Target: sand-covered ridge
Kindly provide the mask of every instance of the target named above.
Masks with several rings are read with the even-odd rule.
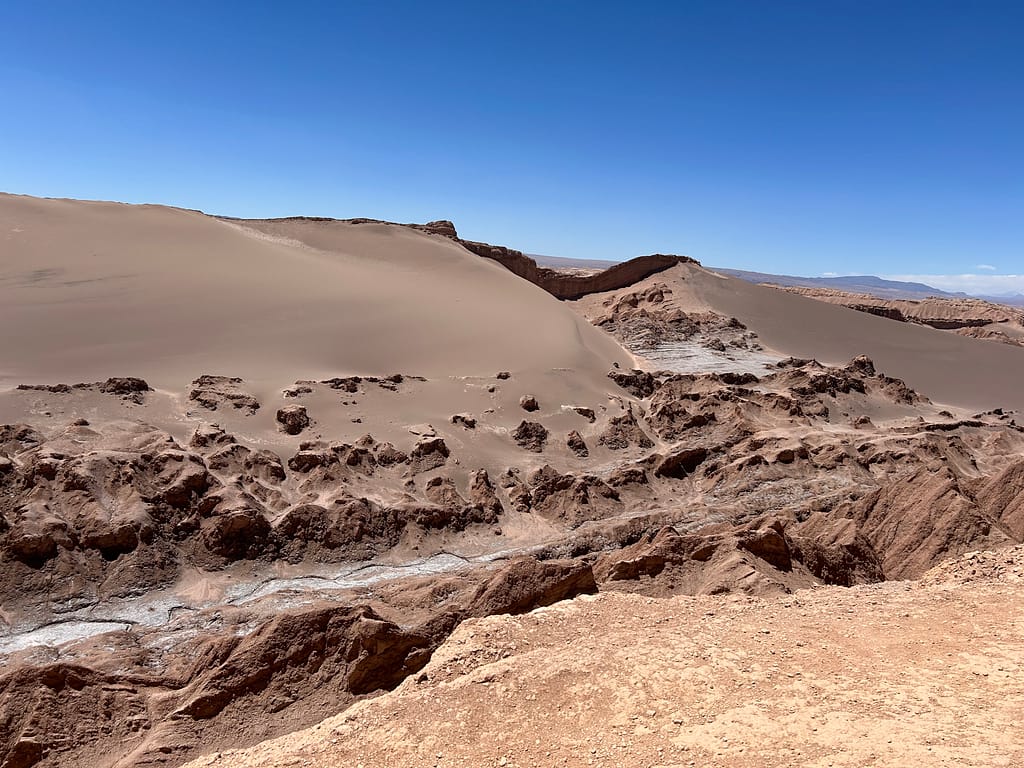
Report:
[[[0,345],[0,384],[82,382],[118,375],[141,376],[155,386],[183,387],[200,373],[225,373],[281,387],[300,379],[344,374],[477,375],[502,370],[570,368],[582,376],[603,375],[610,363],[630,360],[616,344],[542,290],[443,237],[400,226],[308,221],[270,234],[191,211],[168,208],[0,195],[0,325],[17,333],[4,333]]]

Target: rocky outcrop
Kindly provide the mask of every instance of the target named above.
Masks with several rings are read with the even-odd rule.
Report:
[[[280,428],[287,434],[292,435],[296,435],[300,433],[309,426],[310,421],[305,407],[297,405],[289,405],[278,410],[276,414],[276,421],[280,424]]]
[[[622,450],[634,446],[644,449],[653,447],[654,443],[641,428],[631,407],[625,413],[610,419],[607,426],[598,437],[597,443],[611,450]]]
[[[537,422],[531,422],[523,420],[512,434],[513,438],[518,445],[530,451],[539,453],[543,451],[546,445],[549,434],[547,429],[541,424]]]
[[[385,594],[379,610],[365,605],[320,604],[304,609],[292,609],[248,627],[212,620],[206,633],[141,654],[132,633],[111,633],[102,642],[120,649],[116,663],[55,663],[9,668],[0,675],[0,762],[4,767],[44,765],[178,765],[212,743],[250,744],[316,723],[362,697],[392,689],[425,666],[435,648],[466,618],[523,612],[597,590],[591,566],[577,561],[544,561],[521,557],[492,572],[464,575],[453,583],[444,604],[424,610],[418,602],[419,621],[400,626],[385,613],[404,614],[406,609],[393,609],[407,587]]]
[[[260,404],[254,396],[242,390],[240,386],[243,382],[242,378],[204,374],[192,382],[189,399],[209,410],[217,410],[219,406],[228,405],[235,409],[246,410],[253,414],[260,408]]]

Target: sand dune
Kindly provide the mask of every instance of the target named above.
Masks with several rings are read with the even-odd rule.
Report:
[[[1,195],[0,200],[0,325],[9,330],[0,342],[0,383],[92,380],[114,375],[142,376],[159,385],[181,387],[201,372],[221,372],[280,385],[305,377],[349,373],[387,374],[399,371],[431,376],[492,374],[496,369],[541,370],[572,368],[584,375],[603,376],[612,361],[628,363],[630,358],[613,341],[543,291],[444,238],[390,225],[305,221],[277,225],[260,223],[261,231],[189,210]]]
[[[863,353],[873,359],[879,371],[900,378],[936,402],[978,410],[1000,407],[1024,410],[1024,349],[953,335],[936,329],[894,321],[733,278],[725,277],[695,265],[683,264],[649,278],[629,290],[642,290],[646,284],[663,283],[672,289],[672,305],[689,312],[712,311],[740,319],[768,347],[784,355],[816,359],[827,364],[839,364]],[[582,308],[599,306],[610,297],[597,293],[580,301]]]

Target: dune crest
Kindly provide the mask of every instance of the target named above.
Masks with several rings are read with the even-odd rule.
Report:
[[[231,359],[231,374],[284,386],[297,376],[322,377],[343,373],[388,374],[400,370],[427,375],[478,375],[504,368],[523,370],[575,369],[582,375],[602,375],[612,362],[629,363],[629,358],[616,343],[541,290],[494,263],[471,254],[454,242],[406,227],[299,219],[267,226],[223,221],[197,212],[163,207],[5,196],[0,196],[0,219],[4,256],[0,270],[0,325],[19,330],[0,341],[0,383],[83,381],[121,374],[142,376],[157,386],[183,386],[199,372],[219,369],[222,360]],[[256,227],[273,237],[255,236]]]

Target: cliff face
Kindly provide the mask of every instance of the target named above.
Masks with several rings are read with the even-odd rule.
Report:
[[[635,258],[613,266],[595,275],[571,275],[538,266],[534,260],[517,250],[485,243],[465,240],[459,237],[452,222],[443,220],[413,227],[434,234],[438,234],[451,238],[476,255],[497,261],[515,274],[539,286],[559,299],[574,300],[589,294],[615,290],[631,285],[651,275],[669,268],[678,263],[697,263],[694,259],[684,256],[657,254]]]

